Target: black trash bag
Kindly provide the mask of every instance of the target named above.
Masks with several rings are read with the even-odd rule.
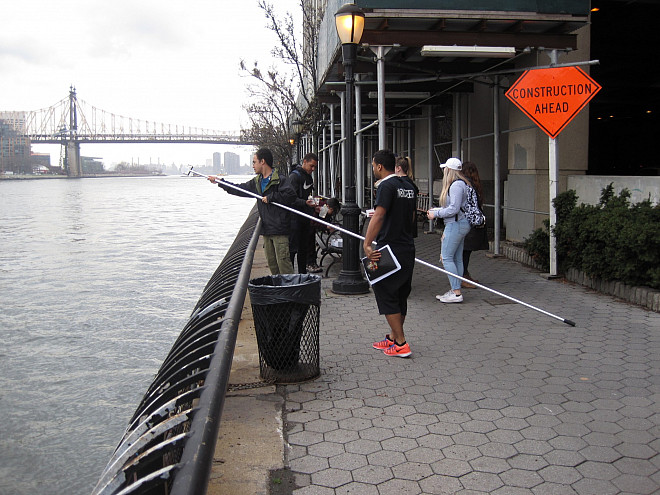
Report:
[[[249,281],[248,287],[252,305],[269,305],[290,302],[296,302],[304,304],[309,304],[320,305],[321,299],[321,276],[310,274],[280,274],[257,278]]]
[[[297,367],[299,358],[305,318],[311,306],[319,306],[321,299],[320,276],[308,274],[283,274],[263,277],[251,280],[248,286],[253,312],[258,346],[261,355],[267,365],[275,370],[288,370]]]

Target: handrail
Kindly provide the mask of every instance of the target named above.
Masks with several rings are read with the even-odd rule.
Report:
[[[254,255],[261,228],[261,223],[255,206],[225,256],[206,286],[190,317],[148,389],[91,495],[133,495],[142,494],[165,495],[183,495],[206,492],[230,371],[239,323],[245,298]]]

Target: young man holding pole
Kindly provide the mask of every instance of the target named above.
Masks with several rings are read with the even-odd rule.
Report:
[[[273,154],[268,148],[261,148],[254,154],[252,165],[257,176],[251,180],[236,186],[253,194],[258,194],[262,196],[257,205],[262,222],[262,232],[265,255],[272,275],[294,273],[289,251],[289,236],[291,220],[289,211],[268,203],[277,203],[289,206],[293,205],[296,198],[296,194],[289,181],[287,176],[279,174],[273,167]],[[217,176],[208,176],[208,180],[222,188],[230,194],[247,197],[254,197],[249,194],[244,194],[237,190],[224,184],[224,180],[217,180]]]
[[[413,236],[413,226],[416,219],[416,193],[411,183],[395,175],[395,156],[390,150],[379,150],[374,155],[372,162],[374,177],[380,181],[377,191],[374,214],[371,218],[363,244],[365,255],[371,260],[377,263],[382,254],[377,250],[388,244],[401,265],[401,269],[372,285],[380,315],[384,314],[391,330],[383,340],[373,344],[374,348],[381,350],[388,356],[407,357],[411,355],[410,347],[406,340],[403,327],[407,312],[407,299],[411,291],[411,285],[415,260],[415,248]],[[376,246],[371,245],[375,239]]]

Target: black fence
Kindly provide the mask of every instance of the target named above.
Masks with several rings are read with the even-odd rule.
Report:
[[[239,232],[234,242],[205,288],[190,317],[144,396],[94,490],[92,495],[135,495],[139,494],[168,495],[183,495],[206,492],[234,350],[238,325],[245,300],[252,262],[260,230],[258,215],[255,208]]]

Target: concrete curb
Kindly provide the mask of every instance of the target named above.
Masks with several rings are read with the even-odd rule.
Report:
[[[631,286],[619,281],[608,281],[597,278],[590,277],[584,273],[571,267],[564,275],[567,280],[602,293],[613,296],[633,304],[644,307],[655,312],[660,312],[660,291],[648,287],[638,286]],[[500,252],[507,258],[544,272],[542,267],[537,263],[533,259],[523,248],[506,243],[500,244]],[[492,241],[490,244],[490,251],[494,250]]]
[[[224,404],[207,495],[265,495],[269,493],[270,471],[284,468],[284,449],[282,415],[283,397],[277,393],[274,385],[261,385],[259,358],[250,301],[248,292],[240,321],[229,381],[230,385]],[[251,279],[270,274],[260,241],[254,257]],[[256,386],[252,388],[240,389],[241,385]]]

